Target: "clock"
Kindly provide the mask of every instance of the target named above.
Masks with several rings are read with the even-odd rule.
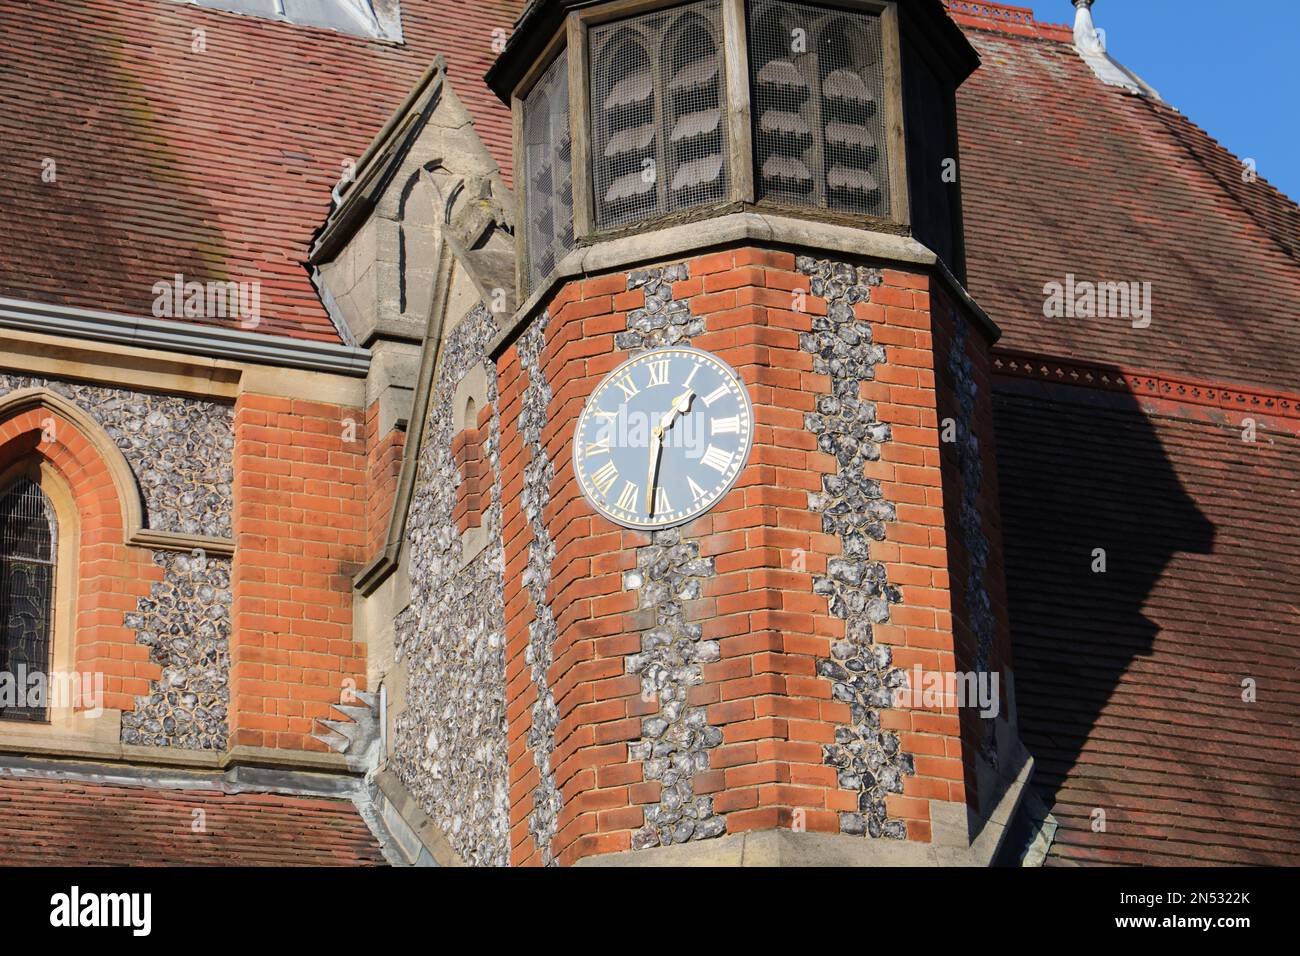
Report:
[[[621,526],[637,529],[668,528],[688,522],[714,506],[734,484],[748,460],[753,438],[753,412],[748,392],[736,372],[720,358],[699,349],[673,346],[650,350],[621,363],[597,385],[578,419],[573,446],[575,473],[584,496],[598,512]]]

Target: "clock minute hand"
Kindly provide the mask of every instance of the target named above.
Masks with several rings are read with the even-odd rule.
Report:
[[[665,426],[661,424],[652,428],[650,450],[650,457],[647,481],[646,511],[648,515],[652,515],[656,473],[662,450],[662,439]]]

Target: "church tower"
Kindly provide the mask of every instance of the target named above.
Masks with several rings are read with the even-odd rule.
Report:
[[[496,344],[504,540],[511,861],[516,864],[673,862],[727,864],[988,863],[996,856],[1030,766],[1016,732],[991,430],[989,348],[999,332],[965,290],[954,90],[977,65],[977,56],[937,0],[694,0],[536,1],[526,10],[487,81],[514,112],[518,310]]]

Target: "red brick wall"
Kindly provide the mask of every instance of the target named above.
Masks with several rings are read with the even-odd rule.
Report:
[[[347,680],[364,690],[366,647],[352,639],[352,578],[364,558],[367,536],[365,428],[358,409],[243,393],[235,407],[235,558],[233,571],[230,744],[324,751],[324,745],[310,737],[316,719],[330,716],[330,704],[338,702]]]
[[[519,426],[521,399],[527,380],[520,363],[517,345],[511,345],[498,360],[499,388],[498,402],[501,421],[501,446],[499,456],[502,481],[503,512],[502,519],[507,589],[505,597],[507,715],[512,863],[526,863],[532,854],[532,842],[527,830],[527,820],[531,807],[531,793],[539,780],[526,741],[531,709],[536,701],[536,688],[529,675],[524,653],[528,643],[528,628],[534,619],[534,608],[527,591],[521,584],[525,568],[531,529],[519,504],[527,456]]]
[[[93,444],[72,423],[47,408],[35,408],[15,414],[0,424],[0,462],[10,463],[35,454],[50,463],[70,489],[78,511],[77,600],[75,612],[76,669],[85,673],[104,673],[105,709],[134,710],[135,696],[149,694],[149,681],[161,679],[161,668],[148,660],[148,648],[136,642],[136,632],[124,626],[124,614],[137,610],[137,600],[148,595],[153,582],[162,579],[163,571],[153,563],[151,549],[125,546],[125,516],[109,467]],[[56,640],[66,640],[72,635],[56,634]]]
[[[789,253],[741,249],[694,258],[673,296],[707,319],[707,332],[692,341],[735,366],[751,390],[756,422],[754,451],[738,484],[717,507],[682,530],[715,560],[717,573],[687,613],[704,624],[704,638],[721,641],[722,660],[704,666],[705,684],[693,689],[690,703],[707,707],[708,721],[724,731],[724,743],[711,752],[710,770],[695,777],[696,793],[711,793],[730,833],[781,826],[838,832],[838,811],[855,809],[855,794],[839,790],[834,769],[823,765],[821,747],[848,718],[848,705],[831,700],[831,683],[813,670],[845,628],[811,587],[841,546],[809,509],[807,496],[836,465],[804,428],[803,415],[831,385],[799,347],[799,335],[827,305],[811,294],[798,312],[793,291],[810,287]],[[551,317],[541,363],[554,394],[543,440],[556,472],[544,517],[557,549],[549,595],[559,631],[549,676],[560,714],[552,762],[565,801],[553,850],[562,864],[593,853],[627,850],[647,804],[657,801],[659,784],[644,781],[639,763],[628,761],[628,743],[641,738],[640,718],[658,707],[639,698],[639,681],[625,673],[625,656],[639,649],[639,632],[652,625],[621,581],[647,536],[618,528],[589,510],[574,479],[569,444],[581,406],[601,377],[627,356],[614,348],[614,333],[625,330],[627,313],[645,302],[620,273],[567,284],[549,302]],[[925,275],[888,271],[870,303],[856,305],[859,317],[873,323],[889,358],[861,396],[878,403],[880,421],[892,424],[893,436],[867,471],[899,509],[885,542],[872,548],[904,595],[889,624],[875,626],[876,641],[894,646],[897,667],[951,671],[955,666],[944,492],[940,466],[929,284]],[[513,345],[499,360],[502,410],[512,848],[516,864],[539,861],[527,824],[537,775],[526,739],[536,690],[523,660],[533,608],[520,582],[532,533],[517,504],[527,455],[516,425],[525,378]],[[904,749],[915,754],[916,773],[889,802],[891,816],[905,820],[910,840],[930,839],[929,801],[966,799],[959,720],[950,708],[939,712],[892,710],[882,713],[884,726],[901,732]]]
[[[363,558],[367,561],[374,559],[384,548],[402,465],[406,436],[403,430],[394,428],[385,435],[379,435],[379,402],[375,401],[365,412],[364,439],[367,451],[366,480],[366,521],[367,535]]]
[[[938,393],[939,420],[961,418],[947,358],[951,349],[956,348],[955,323],[965,323],[968,330],[963,347],[977,391],[970,428],[978,439],[981,470],[977,499],[977,508],[988,544],[988,558],[982,579],[997,627],[988,661],[989,670],[1001,673],[999,717],[1007,718],[1006,668],[1011,662],[1010,628],[1006,597],[992,400],[991,355],[988,341],[973,323],[955,307],[950,297],[936,283],[933,288],[935,344],[936,360],[943,386]],[[959,509],[964,483],[959,467],[956,446],[942,442],[947,534],[951,579],[958,584],[953,589],[954,631],[957,669],[965,672],[974,668],[976,656],[976,638],[971,628],[965,583],[972,567],[960,527]],[[974,707],[961,710],[962,740],[976,742],[989,730]],[[963,754],[968,803],[978,806],[975,779],[975,747],[967,745]]]
[[[474,426],[464,428],[453,438],[451,449],[454,462],[460,477],[452,518],[461,534],[473,527],[481,526],[483,513],[489,507],[494,479],[486,453],[485,442],[489,433],[492,411],[491,406],[486,406],[479,412]]]

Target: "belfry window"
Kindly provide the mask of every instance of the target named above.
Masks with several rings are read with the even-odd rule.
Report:
[[[525,255],[526,288],[531,289],[552,273],[559,260],[574,247],[573,191],[567,55],[562,52],[549,67],[525,99],[523,115],[525,196],[527,217]]]
[[[717,0],[708,0],[667,11],[659,11],[592,27],[590,34],[593,167],[596,227],[614,227],[659,217],[678,210],[720,202],[727,198],[725,95],[721,17]]]
[[[24,692],[11,699],[0,699],[0,719],[42,721],[47,718],[48,708],[42,703],[34,707],[25,700],[36,676],[48,689],[52,642],[57,530],[54,509],[37,482],[22,476],[0,494],[0,672],[11,689],[19,688]]]
[[[575,270],[588,260],[569,255],[577,249],[630,238],[736,212],[751,212],[775,217],[919,238],[960,276],[962,264],[954,91],[979,62],[975,51],[934,0],[588,0],[534,0],[487,79],[515,111],[517,188],[521,191],[520,291],[526,296],[545,287],[569,258]]]
[[[755,153],[755,184],[759,198],[782,204],[823,208],[833,211],[882,218],[889,216],[890,202],[883,105],[885,72],[879,15],[784,2],[756,2],[749,5],[749,41]]]

